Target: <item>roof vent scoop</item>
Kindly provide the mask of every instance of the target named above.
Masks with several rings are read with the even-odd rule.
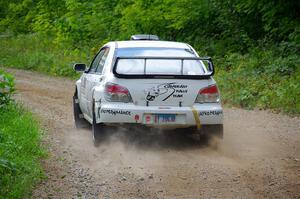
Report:
[[[130,39],[133,40],[159,40],[159,37],[156,35],[145,34],[142,34],[138,35],[132,35]]]

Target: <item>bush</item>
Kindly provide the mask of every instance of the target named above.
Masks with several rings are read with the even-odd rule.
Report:
[[[40,147],[41,132],[39,124],[33,116],[20,105],[15,103],[11,98],[14,91],[14,80],[13,76],[0,70],[0,104],[1,102],[0,111],[0,198],[10,199],[21,198],[28,196],[33,186],[43,175],[41,167],[38,160],[45,155],[44,150]]]
[[[216,59],[217,71],[216,75],[222,94],[223,102],[229,104],[246,108],[252,108],[257,107],[263,109],[267,109],[267,108],[288,113],[296,114],[300,114],[300,69],[299,64],[300,57],[296,54],[291,54],[284,56],[280,56],[280,47],[272,46],[274,47],[269,47],[269,50],[262,50],[258,48],[254,48],[251,52],[243,55],[236,53],[229,54],[223,58]]]
[[[42,35],[34,34],[29,35],[20,35],[16,37],[12,37],[0,38],[1,41],[0,44],[1,49],[6,49],[0,51],[0,66],[6,66],[23,69],[37,71],[57,76],[61,76],[76,77],[78,74],[73,70],[72,65],[77,62],[87,62],[89,53],[89,51],[85,49],[78,50],[76,49],[70,49],[66,46],[62,47],[53,42],[53,38],[49,37],[43,37]]]
[[[14,85],[14,78],[10,74],[3,72],[5,71],[0,70],[0,108],[6,105],[11,101],[11,97],[14,91],[15,91]]]
[[[40,147],[41,136],[41,132],[39,124],[32,114],[23,108],[24,107],[13,102],[0,109],[0,183],[0,198],[10,199],[14,199],[28,197],[33,187],[43,176],[43,172],[39,162],[41,158],[45,156],[44,149]]]

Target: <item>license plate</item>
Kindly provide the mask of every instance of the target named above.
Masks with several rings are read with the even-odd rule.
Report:
[[[176,115],[174,114],[154,114],[154,123],[159,124],[163,124],[176,123]]]

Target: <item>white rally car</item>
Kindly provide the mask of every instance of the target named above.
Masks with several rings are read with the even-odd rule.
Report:
[[[83,64],[75,64],[73,68],[77,71],[83,71],[82,75],[76,83],[75,93],[73,98],[74,114],[76,127],[82,127],[87,120],[92,126],[93,139],[95,144],[100,140],[103,133],[113,125],[145,126],[157,128],[182,129],[187,132],[196,132],[202,135],[208,135],[215,134],[223,137],[223,112],[220,100],[220,95],[215,81],[212,77],[214,73],[214,67],[210,58],[203,58],[199,57],[196,51],[189,45],[184,43],[164,41],[159,41],[156,36],[140,35],[132,36],[132,41],[124,41],[110,42],[104,45],[96,55],[88,68]]]

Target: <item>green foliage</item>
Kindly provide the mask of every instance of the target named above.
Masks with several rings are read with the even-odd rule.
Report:
[[[29,195],[33,186],[43,177],[42,170],[38,160],[46,154],[40,145],[40,138],[41,134],[40,127],[37,121],[33,118],[32,114],[27,111],[21,106],[17,104],[11,103],[4,107],[0,108],[0,182],[0,198],[10,199],[23,198]]]
[[[1,0],[0,5],[1,5],[0,10],[2,14],[0,14],[1,18],[0,23],[0,31],[5,31],[8,26],[10,28],[9,29],[15,33],[26,33],[30,32],[30,30],[28,26],[32,21],[35,15],[36,14],[34,9],[31,9],[36,6],[35,1],[31,0],[15,0],[11,1]]]
[[[281,56],[280,51],[273,46],[272,50],[262,51],[258,48],[253,48],[250,53],[244,55],[236,54],[230,54],[224,58],[217,60],[217,69],[219,69],[216,76],[221,90],[223,99],[226,104],[238,105],[241,107],[252,108],[256,107],[264,109],[268,108],[278,110],[289,113],[300,113],[300,55],[295,55]]]
[[[15,90],[14,86],[15,86],[14,82],[14,78],[10,74],[3,72],[5,71],[0,70],[0,108],[6,105],[11,101],[11,97],[13,93]]]
[[[244,53],[258,41],[267,39],[279,43],[283,41],[299,41],[299,30],[300,24],[299,15],[300,3],[296,0],[292,0],[287,2],[271,0],[244,0],[240,1],[234,0],[221,1],[215,0],[134,0],[93,0],[89,1],[77,0],[68,0],[64,1],[54,0],[16,0],[10,1],[0,0],[1,9],[0,20],[0,31],[10,30],[16,33],[37,32],[54,36],[57,42],[64,42],[76,48],[83,46],[95,47],[108,40],[127,39],[131,34],[142,33],[150,33],[157,34],[164,39],[185,41],[210,54],[223,55],[229,52],[234,52],[238,51]]]
[[[1,49],[6,49],[0,52],[0,66],[8,66],[17,68],[22,69],[39,71],[45,73],[51,74],[57,76],[65,76],[74,77],[78,74],[71,68],[74,63],[79,61],[86,62],[87,58],[87,50],[69,49],[58,45],[52,42],[52,38],[44,37],[37,35],[31,34],[33,35],[20,35],[16,37],[12,37],[2,38],[0,44]]]

